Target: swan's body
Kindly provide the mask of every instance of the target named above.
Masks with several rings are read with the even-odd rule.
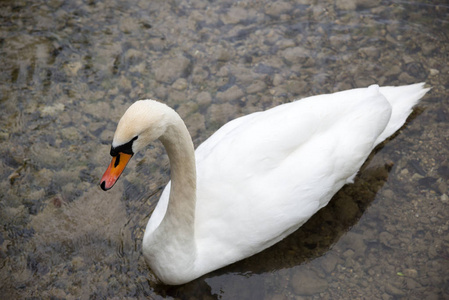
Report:
[[[119,122],[112,145],[113,162],[101,181],[102,189],[109,189],[114,184],[130,157],[153,140],[159,138],[165,147],[170,160],[172,179],[164,191],[148,223],[143,240],[143,253],[150,267],[163,282],[169,284],[182,284],[209,272],[259,252],[284,238],[305,223],[311,216],[328,203],[332,196],[345,184],[350,183],[374,147],[391,135],[402,126],[416,103],[429,90],[423,88],[424,83],[399,87],[371,87],[312,97],[278,106],[264,112],[254,113],[234,120],[226,124],[194,151],[190,136],[180,116],[166,105],[150,100],[138,101],[130,107]],[[114,174],[114,166],[120,169]]]

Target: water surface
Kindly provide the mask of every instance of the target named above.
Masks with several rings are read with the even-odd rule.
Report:
[[[0,158],[0,295],[5,299],[51,298],[56,299],[152,298],[203,299],[449,299],[449,160],[449,122],[447,89],[449,84],[449,7],[445,1],[375,1],[353,0],[319,1],[310,0],[288,1],[51,1],[3,1],[0,5]],[[326,93],[373,84],[403,85],[422,81],[433,86],[399,134],[377,149],[365,165],[354,183],[337,194],[328,206],[287,239],[257,255],[206,275],[182,287],[168,287],[160,284],[145,264],[141,251],[143,229],[157,201],[161,189],[169,180],[168,158],[159,142],[143,153],[135,156],[117,185],[108,194],[99,190],[98,182],[109,162],[109,147],[118,119],[133,101],[144,98],[157,99],[175,108],[185,121],[197,146],[226,122],[239,116],[311,95]]]

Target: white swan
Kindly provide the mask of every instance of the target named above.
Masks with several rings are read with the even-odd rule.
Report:
[[[395,132],[403,125],[413,107],[428,90],[422,83],[400,87],[370,87],[311,97],[238,118],[226,124],[194,151],[190,136],[184,123],[176,112],[164,104],[151,100],[138,101],[131,105],[118,123],[111,147],[112,162],[99,183],[104,191],[112,187],[133,155],[155,139],[161,140],[168,154],[171,170],[171,180],[166,187],[147,225],[143,241],[143,253],[146,260],[159,279],[168,284],[183,284],[209,272],[252,255],[276,243],[303,225],[311,216],[328,203],[332,196],[345,184],[351,182],[373,148]]]

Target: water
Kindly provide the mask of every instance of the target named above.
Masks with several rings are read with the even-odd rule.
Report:
[[[264,1],[54,1],[3,1],[0,5],[0,61],[2,68],[0,84],[0,186],[0,293],[3,299],[47,298],[62,299],[146,298],[207,299],[397,299],[449,299],[449,253],[448,190],[449,170],[448,62],[449,8],[445,1],[369,1],[357,0],[277,2]],[[262,253],[212,273],[181,287],[168,287],[160,284],[145,264],[141,252],[143,229],[163,187],[169,179],[168,160],[159,142],[135,158],[112,192],[99,191],[98,182],[109,162],[109,147],[117,121],[129,104],[140,98],[158,99],[175,108],[185,121],[197,146],[228,120],[298,98],[372,84],[399,85],[425,81],[433,88],[398,135],[375,151],[353,185],[345,187],[329,204],[293,235]]]

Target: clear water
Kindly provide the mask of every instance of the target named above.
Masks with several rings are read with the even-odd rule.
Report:
[[[4,1],[0,3],[0,279],[1,299],[102,299],[106,298],[247,299],[449,299],[449,171],[449,123],[447,90],[449,81],[449,7],[445,1],[374,1],[352,0],[320,1],[306,0],[278,2],[262,1],[50,1]],[[158,99],[175,108],[185,120],[195,144],[199,144],[227,121],[242,115],[306,96],[373,84],[398,85],[426,81],[433,88],[398,135],[379,148],[366,164],[354,184],[346,187],[322,210],[297,232],[268,250],[179,287],[162,286],[145,264],[141,252],[143,229],[158,199],[159,191],[169,180],[168,160],[159,142],[135,158],[118,184],[108,194],[99,190],[98,182],[109,162],[109,147],[118,118],[133,101],[143,98]]]

